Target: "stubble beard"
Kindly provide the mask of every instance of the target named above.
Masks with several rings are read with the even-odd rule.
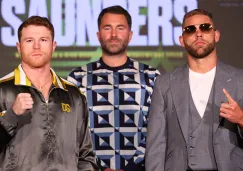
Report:
[[[30,54],[28,56],[30,57],[23,59],[22,57],[22,60],[23,62],[31,67],[36,68],[41,68],[45,66],[49,63],[51,59],[49,59],[45,56],[49,55],[44,53],[42,54],[44,55],[39,58],[41,59],[36,59],[32,58]],[[50,55],[52,55],[51,53]]]
[[[188,54],[197,59],[201,59],[206,57],[210,54],[212,53],[215,48],[215,42],[213,42],[209,43],[205,48],[200,47],[202,48],[194,48],[191,46],[185,43],[185,47],[188,53]]]
[[[110,56],[120,55],[121,54],[125,53],[125,52],[127,49],[128,44],[128,40],[125,40],[123,41],[117,38],[112,38],[106,41],[104,40],[100,40],[101,48],[102,48],[102,52]],[[117,44],[109,44],[110,40],[111,41],[114,40],[120,43]]]

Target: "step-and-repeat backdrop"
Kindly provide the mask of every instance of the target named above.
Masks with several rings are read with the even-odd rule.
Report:
[[[101,55],[101,49],[95,33],[98,31],[97,22],[98,15],[103,8],[113,5],[120,5],[129,11],[132,17],[132,24],[133,38],[129,45],[128,55],[133,58],[157,68],[161,71],[170,71],[176,67],[186,62],[186,54],[183,48],[179,44],[179,37],[181,34],[181,26],[184,14],[188,11],[197,8],[203,8],[211,12],[216,24],[216,28],[220,30],[221,34],[221,39],[217,46],[218,55],[221,60],[234,66],[243,68],[243,55],[241,51],[243,48],[243,0],[1,0],[0,17],[0,77],[12,71],[20,62],[20,57],[16,50],[17,35],[17,31],[20,24],[29,17],[33,15],[38,15],[48,17],[53,24],[55,29],[55,38],[58,46],[53,56],[52,63],[52,67],[57,71],[59,75],[65,78],[72,69],[98,59]]]

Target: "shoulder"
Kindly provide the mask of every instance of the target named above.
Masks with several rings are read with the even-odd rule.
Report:
[[[179,66],[173,69],[172,71],[168,72],[164,72],[159,75],[157,79],[167,80],[174,79],[172,78],[180,76],[188,70],[188,68],[187,64],[186,64]]]
[[[236,79],[243,79],[243,69],[232,66],[233,65],[226,64],[220,61],[220,63],[219,61],[217,67],[220,67],[220,70],[222,70],[227,73],[230,74],[234,75],[234,76],[238,78]]]
[[[6,75],[1,78],[0,79],[0,87],[5,86],[3,85],[9,86],[10,85],[14,85],[14,78],[15,80],[14,72],[12,72]]]
[[[159,75],[156,79],[155,86],[163,88],[164,91],[166,91],[170,89],[171,88],[171,84],[173,84],[174,80],[186,78],[188,76],[186,75],[188,72],[188,68],[187,64],[184,64],[184,65],[177,67],[173,70],[169,72],[164,72]]]
[[[243,70],[239,68],[234,67],[231,69],[235,71],[235,76],[237,81],[243,85]]]
[[[68,75],[67,78],[67,80],[73,83],[78,86],[81,86],[82,78],[88,74],[89,73],[91,73],[96,70],[97,67],[98,69],[99,63],[100,60],[95,61],[90,63],[88,63],[79,67],[77,67],[72,70],[71,71]]]
[[[70,73],[69,75],[83,73],[90,71],[95,70],[95,68],[97,68],[99,66],[100,60],[96,60],[98,61],[91,62],[86,64],[79,67],[74,68]]]
[[[129,58],[131,62],[133,65],[133,67],[137,69],[138,71],[143,73],[146,74],[150,75],[150,77],[157,77],[159,74],[160,76],[160,74],[159,70],[156,69],[151,66],[135,60],[130,58]]]
[[[235,67],[232,67],[232,70],[235,70],[236,76],[243,78],[243,69]]]
[[[80,97],[85,98],[84,94],[83,94],[77,86],[71,82],[63,78],[59,77],[60,80],[61,78],[62,83],[64,86],[68,94],[74,97],[75,96],[82,96]]]
[[[170,82],[170,78],[172,73],[170,72],[171,73],[165,72],[166,73],[162,73],[156,78],[155,85],[156,83],[158,87],[159,85],[164,87],[164,86],[168,85],[169,87]]]

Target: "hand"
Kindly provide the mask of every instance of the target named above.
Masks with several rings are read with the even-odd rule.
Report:
[[[228,101],[229,102],[222,103],[220,109],[220,116],[224,117],[225,118],[231,122],[234,123],[239,124],[242,128],[243,126],[243,112],[241,108],[234,100],[230,95],[224,88],[223,91]]]
[[[33,102],[34,104],[32,97],[31,99],[31,95],[28,93],[19,93],[16,98],[12,108],[14,112],[18,115],[22,115],[27,109],[31,109],[33,106]]]
[[[114,170],[109,168],[107,168],[103,171],[123,171],[125,170],[120,170],[122,169],[118,170]]]

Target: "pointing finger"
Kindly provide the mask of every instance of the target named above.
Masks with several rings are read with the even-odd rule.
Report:
[[[229,103],[233,104],[234,103],[236,102],[234,100],[226,90],[227,89],[223,89],[223,91]]]

